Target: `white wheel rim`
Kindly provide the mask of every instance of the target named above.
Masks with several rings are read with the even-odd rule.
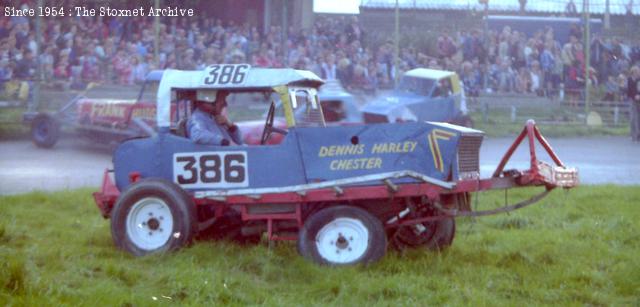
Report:
[[[315,242],[318,252],[322,258],[331,263],[342,264],[354,262],[362,257],[366,252],[369,246],[369,231],[360,220],[351,218],[336,218],[322,227],[317,234]]]
[[[152,250],[157,249],[165,245],[170,238],[173,230],[173,216],[169,207],[164,201],[158,198],[143,198],[134,204],[128,214],[126,220],[126,231],[129,238],[134,245],[139,248],[145,250]]]

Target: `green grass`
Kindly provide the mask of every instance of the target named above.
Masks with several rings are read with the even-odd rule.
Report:
[[[532,118],[537,121],[545,136],[552,137],[567,137],[612,136],[629,136],[629,124],[625,122],[617,126],[611,126],[591,127],[584,124],[584,119],[577,117],[577,112],[563,106],[552,107],[535,105],[531,106],[519,106],[518,115],[515,122],[511,123],[510,109],[505,107],[494,107],[489,111],[487,123],[483,119],[483,115],[479,105],[474,105],[475,111],[471,113],[476,129],[483,130],[488,137],[509,137],[518,134],[522,129],[527,119]],[[29,139],[29,127],[21,123],[23,109],[16,108],[0,109],[0,139]],[[262,120],[269,106],[265,104],[245,104],[240,107],[228,109],[230,119],[235,122],[254,120]],[[498,97],[497,100],[506,99]]]
[[[26,110],[21,108],[0,108],[0,139],[8,139],[27,138],[29,133],[29,129],[26,125],[22,124],[22,113]]]
[[[35,193],[0,198],[0,305],[33,306],[66,304],[71,305],[145,306],[154,304],[169,305],[233,305],[264,304],[277,306],[292,305],[439,305],[444,304],[482,306],[505,305],[587,305],[640,305],[640,191],[639,187],[583,186],[568,192],[555,191],[541,203],[513,213],[470,220],[458,220],[458,232],[452,247],[441,253],[413,250],[403,253],[391,252],[380,262],[368,267],[332,268],[317,266],[299,257],[293,244],[242,246],[227,242],[201,241],[176,253],[136,258],[116,249],[111,240],[109,222],[101,218],[88,189],[47,194]],[[488,208],[504,202],[504,192],[480,193],[479,208]],[[533,194],[531,190],[510,190],[509,199],[514,200]]]

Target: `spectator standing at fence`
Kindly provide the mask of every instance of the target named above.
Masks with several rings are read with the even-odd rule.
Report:
[[[515,91],[518,93],[527,93],[530,91],[531,83],[531,75],[529,71],[526,67],[523,66],[518,69],[518,73],[515,79]]]
[[[445,34],[439,37],[438,38],[437,45],[439,56],[442,58],[448,58],[452,56],[456,53],[457,49],[452,38],[445,31]]]
[[[566,94],[569,98],[569,105],[576,107],[578,103],[578,99],[581,95],[581,90],[584,85],[584,72],[578,60],[574,60],[572,64],[567,69],[567,74],[565,78],[566,82]]]
[[[479,72],[478,70],[474,70],[473,64],[467,61],[462,64],[462,81],[466,95],[472,97],[477,97],[481,88]]]
[[[631,73],[628,79],[627,86],[627,95],[630,100],[631,112],[631,125],[630,129],[632,141],[636,142],[640,142],[640,67],[635,66],[631,68]]]
[[[552,79],[554,83],[554,89],[558,90],[562,86],[564,86],[565,80],[563,75],[565,67],[563,62],[561,58],[561,46],[554,46],[553,49],[554,60],[554,64],[552,72]]]
[[[343,56],[338,62],[336,72],[336,79],[340,80],[341,84],[343,84],[347,90],[351,88],[353,73],[353,66],[350,60]]]
[[[621,74],[619,75],[618,75],[616,80],[618,84],[618,88],[619,90],[616,96],[618,102],[623,102],[626,100],[627,92],[627,78],[625,74]]]
[[[371,87],[371,89],[367,89],[370,93],[374,94],[376,90],[379,86],[379,81],[377,65],[375,62],[371,61],[368,65],[367,70],[367,82]]]
[[[510,36],[510,34],[503,31],[503,34],[501,35],[497,50],[498,54],[497,53],[498,59],[497,57],[496,61],[499,59],[504,59],[508,57],[509,55],[509,45],[508,41]]]
[[[515,82],[516,72],[511,68],[511,64],[510,59],[506,58],[499,63],[497,60],[496,65],[496,69],[494,73],[496,82],[496,87],[498,91],[505,92],[511,92],[515,87]]]
[[[560,80],[556,80],[552,77],[556,59],[551,50],[552,50],[553,46],[552,42],[547,42],[544,46],[544,48],[540,56],[540,64],[544,77],[544,84],[543,84],[546,96],[550,96],[551,91],[553,87],[554,81],[557,82]]]
[[[33,53],[29,50],[26,50],[23,55],[22,60],[18,61],[15,69],[15,76],[19,79],[28,80],[32,80],[35,78],[36,66],[36,62],[33,57]]]
[[[630,54],[631,62],[632,65],[638,65],[636,64],[640,63],[640,40],[637,40],[635,46],[631,48]]]
[[[266,44],[264,47],[259,50],[257,55],[253,57],[253,65],[257,67],[269,67],[271,66],[271,62],[267,55],[267,49]]]
[[[13,72],[12,71],[10,66],[9,68],[9,61],[7,60],[0,60],[0,92],[4,92],[5,88],[5,83],[11,80]]]
[[[54,63],[53,47],[50,45],[48,45],[43,48],[43,52],[39,56],[39,60],[42,66],[42,71],[44,79],[45,80],[52,80],[53,77]]]
[[[474,30],[470,35],[464,36],[462,44],[463,48],[463,57],[464,61],[471,61],[475,58],[479,56],[479,52],[481,47],[481,43],[480,41],[478,32]]]
[[[131,75],[132,81],[131,83],[139,84],[143,84],[146,78],[146,76],[149,72],[149,64],[145,61],[140,58],[142,57],[135,56],[131,58],[133,59],[131,64],[133,68]]]
[[[565,73],[566,75],[566,70],[572,65],[575,58],[573,51],[573,44],[577,41],[575,37],[571,36],[570,41],[563,46],[561,52],[561,58],[565,69]]]
[[[85,50],[85,54],[82,57],[82,76],[83,80],[88,81],[99,81],[99,63],[98,58],[95,54],[95,48],[91,45]]]
[[[37,65],[33,55],[32,51],[27,48],[26,47],[22,59],[17,62],[14,72],[15,76],[19,79],[26,81],[29,85],[28,100],[32,101],[33,97],[32,92],[33,87],[32,87],[34,79],[36,79],[36,71]]]
[[[608,101],[609,102],[613,101],[617,101],[616,97],[620,90],[619,85],[617,81],[615,76],[611,75],[610,75],[605,83],[605,95],[603,98],[604,101]]]
[[[337,66],[335,62],[335,56],[332,54],[325,57],[325,61],[321,64],[322,74],[322,78],[328,81],[329,80],[336,80],[337,76],[336,72],[337,70]]]
[[[539,96],[543,96],[544,92],[542,86],[544,83],[544,76],[542,71],[540,68],[540,63],[537,61],[533,61],[531,65],[530,76],[531,83],[530,84],[530,91],[534,93]]]
[[[346,28],[345,30],[347,41],[350,43],[357,40],[358,41],[362,41],[363,39],[364,33],[362,29],[360,28],[357,17],[353,16],[350,23]]]

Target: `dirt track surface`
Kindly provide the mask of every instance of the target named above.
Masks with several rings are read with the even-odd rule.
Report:
[[[572,138],[552,139],[548,140],[555,152],[565,165],[578,168],[581,184],[611,184],[634,185],[640,184],[640,143],[633,142],[627,137],[596,137],[594,138]],[[481,176],[486,177],[491,176],[502,157],[513,142],[513,138],[486,138],[483,143],[480,156],[481,162]],[[505,169],[515,168],[520,169],[527,169],[530,163],[528,142],[524,140]],[[537,146],[536,152],[539,159],[552,164],[553,162],[547,155],[543,148]]]
[[[90,145],[84,140],[76,140],[68,138],[62,140],[52,149],[38,149],[30,141],[0,141],[0,194],[18,194],[36,190],[50,191],[83,187],[99,187],[104,169],[111,167],[111,156],[108,149]],[[564,163],[579,168],[581,182],[587,184],[640,184],[640,143],[632,143],[627,137],[601,137],[597,138],[580,138],[554,139],[548,140]],[[486,138],[481,149],[481,172],[484,177],[490,176],[513,139],[509,138]],[[525,169],[529,166],[528,147],[522,144],[507,168]],[[551,162],[539,147],[537,151],[545,161]]]
[[[0,141],[0,194],[18,194],[36,190],[52,191],[82,187],[98,187],[101,183],[103,171],[111,165],[111,157],[108,149],[88,145],[84,140],[76,140],[69,138],[64,138],[51,149],[39,149],[29,141]]]

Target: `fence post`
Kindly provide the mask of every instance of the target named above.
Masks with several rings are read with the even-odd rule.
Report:
[[[511,123],[515,123],[516,121],[517,113],[517,109],[515,105],[512,105],[511,108]]]
[[[488,123],[488,114],[489,108],[488,104],[484,99],[483,101],[482,109],[483,117],[483,121],[484,123]]]
[[[617,105],[615,105],[614,110],[614,119],[613,117],[614,125],[617,126],[618,126],[619,120],[619,106]]]

